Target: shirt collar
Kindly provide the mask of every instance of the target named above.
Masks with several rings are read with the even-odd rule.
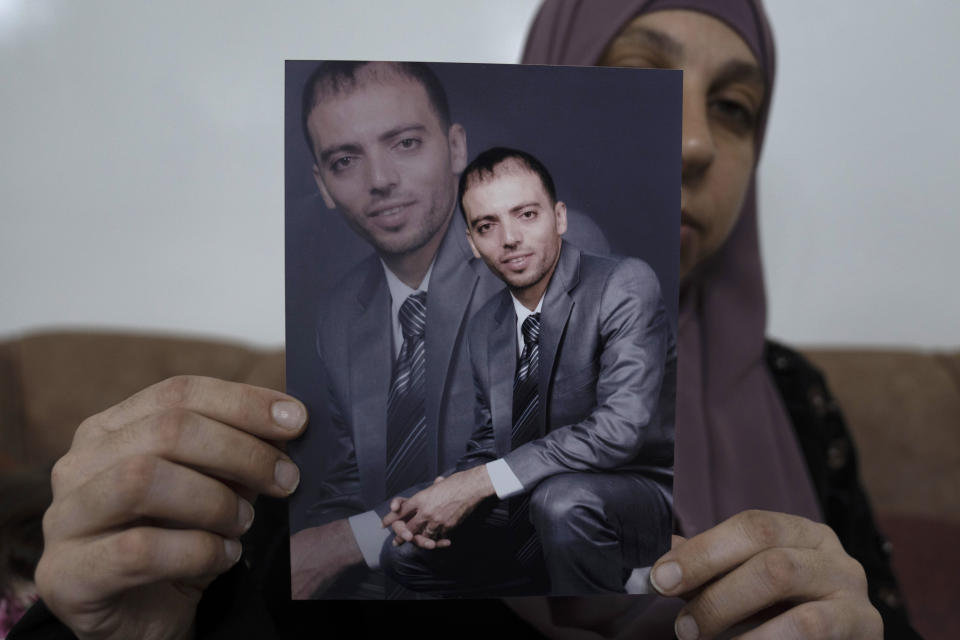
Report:
[[[387,266],[381,258],[381,263],[383,267],[393,306],[397,311],[407,297],[413,294],[421,291],[426,292],[428,289],[429,282],[435,260],[431,263],[418,288],[412,289],[400,280]]]
[[[519,325],[522,325],[523,321],[529,316],[535,313],[540,313],[542,308],[543,300],[544,296],[541,296],[536,307],[533,311],[530,310],[524,305],[511,293],[511,298],[513,302]]]

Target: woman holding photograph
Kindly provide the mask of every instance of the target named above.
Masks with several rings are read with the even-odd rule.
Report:
[[[637,0],[598,3],[581,0],[546,0],[532,24],[522,61],[528,63],[683,69],[683,90],[678,417],[675,489],[676,527],[683,536],[653,567],[650,581],[662,595],[684,597],[659,604],[641,621],[626,603],[620,609],[614,600],[603,613],[592,605],[553,607],[553,615],[526,609],[542,629],[596,619],[595,629],[625,638],[653,623],[672,624],[682,640],[756,628],[757,637],[795,638],[824,637],[860,638],[891,637],[915,637],[896,593],[896,584],[852,457],[829,459],[827,449],[841,443],[852,452],[852,442],[819,373],[794,352],[765,340],[766,307],[758,242],[755,170],[764,138],[774,78],[774,50],[770,29],[759,1]]]
[[[658,591],[673,598],[656,601],[641,618],[635,599],[531,600],[510,604],[549,637],[563,638],[606,637],[672,637],[671,628],[684,640],[754,629],[745,638],[863,638],[915,636],[895,598],[896,585],[851,457],[827,456],[831,445],[853,446],[818,374],[795,353],[764,340],[765,306],[758,246],[754,173],[763,138],[773,82],[774,57],[769,28],[760,6],[752,1],[547,0],[533,26],[523,61],[533,63],[654,67],[684,70],[679,419],[675,492],[678,531],[686,537],[654,565],[651,577]],[[304,429],[304,408],[279,392],[208,379],[180,377],[159,384],[88,420],[68,463],[59,462],[53,477],[56,499],[46,519],[48,539],[37,580],[44,601],[30,611],[14,638],[69,638],[282,637],[312,632],[337,636],[383,635],[385,629],[407,635],[470,635],[481,633],[527,637],[518,620],[496,601],[451,601],[440,607],[393,607],[391,612],[336,605],[319,611],[290,606],[284,503],[261,499],[242,563],[236,545],[176,527],[155,532],[165,545],[146,545],[144,535],[124,538],[140,552],[119,557],[103,553],[105,536],[87,534],[92,526],[126,526],[131,511],[81,509],[82,505],[119,502],[81,499],[87,486],[95,497],[122,487],[115,475],[99,475],[109,486],[86,481],[94,469],[145,470],[148,461],[164,472],[162,513],[237,537],[250,521],[233,503],[214,515],[190,488],[209,485],[197,468],[276,498],[290,494],[289,483],[274,477],[285,454],[263,443],[294,438]],[[155,446],[150,438],[109,440],[121,428],[140,433],[164,416],[190,416],[196,433],[210,434],[148,460],[142,449]],[[190,469],[175,470],[166,458],[189,462]],[[117,444],[112,448],[95,446],[100,440]]]

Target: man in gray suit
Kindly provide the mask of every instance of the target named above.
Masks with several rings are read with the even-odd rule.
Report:
[[[451,121],[444,89],[427,65],[420,64],[347,62],[321,64],[305,85],[303,105],[304,129],[315,158],[314,177],[326,205],[340,210],[350,227],[376,251],[353,269],[325,302],[317,332],[317,351],[323,362],[330,420],[310,427],[323,430],[322,449],[294,454],[322,475],[317,483],[305,476],[304,487],[292,500],[292,508],[305,510],[307,527],[290,538],[294,598],[318,596],[349,569],[378,568],[380,547],[388,533],[379,526],[389,498],[451,466],[462,453],[472,431],[473,383],[463,335],[467,319],[503,286],[470,253],[463,219],[455,215],[457,176],[466,163],[466,135],[462,126]],[[382,585],[372,584],[370,589],[350,587],[339,596],[383,597]]]
[[[536,575],[539,545],[552,594],[620,593],[631,568],[649,565],[670,547],[676,346],[655,273],[641,260],[590,255],[561,240],[567,226],[566,206],[557,200],[552,178],[537,159],[522,151],[495,148],[480,154],[460,176],[460,201],[467,223],[471,248],[508,287],[479,311],[469,324],[469,347],[477,392],[476,428],[456,473],[409,498],[395,498],[384,523],[393,527],[397,539],[384,545],[381,560],[387,574],[411,589],[449,594],[492,595],[516,591],[522,578]]]

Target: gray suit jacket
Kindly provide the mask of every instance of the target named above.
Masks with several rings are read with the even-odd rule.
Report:
[[[380,259],[373,254],[347,276],[327,304],[317,331],[317,348],[328,379],[328,402],[332,419],[325,442],[323,478],[318,499],[310,506],[309,520],[316,525],[365,511],[388,499],[385,481],[387,400],[393,360],[390,296]],[[452,407],[472,406],[473,391],[468,358],[460,343],[468,317],[502,287],[488,275],[485,265],[473,257],[465,237],[465,227],[461,217],[455,214],[437,254],[428,290],[426,346],[426,395],[428,471],[431,478],[461,455],[473,428],[471,411],[451,411]]]
[[[345,277],[327,303],[318,323],[317,348],[327,379],[327,402],[331,416],[330,424],[310,424],[312,429],[325,429],[324,448],[306,459],[319,466],[306,471],[321,477],[320,483],[310,482],[313,496],[297,496],[299,505],[307,504],[306,526],[314,526],[376,508],[385,513],[386,489],[385,471],[387,398],[391,379],[392,359],[390,296],[380,259],[375,254],[364,260]],[[470,251],[462,214],[455,212],[435,259],[427,296],[426,371],[427,481],[454,465],[462,454],[475,427],[473,410],[475,391],[465,337],[467,320],[505,286]],[[593,221],[580,215],[574,222],[582,234],[602,251],[606,242]]]
[[[663,304],[658,278],[647,264],[635,258],[603,257],[587,254],[564,242],[558,264],[546,291],[541,311],[539,390],[541,403],[541,437],[511,451],[513,387],[518,356],[515,310],[507,290],[490,300],[469,324],[469,346],[477,391],[476,418],[478,426],[458,467],[462,468],[503,457],[527,491],[549,476],[564,472],[639,471],[669,487],[672,481],[675,399],[676,347],[674,332]]]

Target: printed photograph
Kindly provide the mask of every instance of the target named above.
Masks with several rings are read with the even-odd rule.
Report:
[[[287,449],[302,471],[301,484],[290,500],[291,586],[294,599],[421,599],[534,595],[589,595],[648,592],[648,567],[671,546],[680,207],[681,73],[662,70],[333,60],[287,62],[285,92],[286,385],[289,393],[304,401],[311,415],[307,432]]]

